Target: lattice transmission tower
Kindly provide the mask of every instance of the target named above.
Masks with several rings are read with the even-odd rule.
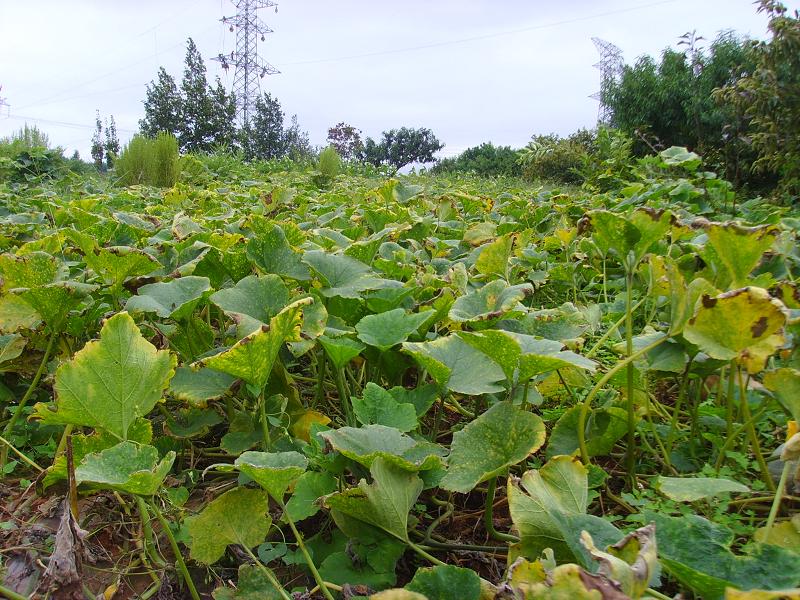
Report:
[[[591,39],[601,56],[601,60],[594,64],[593,66],[602,72],[602,86],[604,86],[609,82],[618,80],[622,73],[624,64],[622,50],[612,43],[593,36]],[[598,124],[607,124],[610,120],[612,116],[612,108],[603,102],[602,90],[589,96],[599,102],[598,113]]]
[[[278,74],[279,70],[258,56],[258,41],[264,42],[266,35],[273,32],[255,13],[259,9],[275,7],[277,13],[277,4],[271,0],[231,0],[238,12],[234,17],[224,17],[220,20],[229,26],[229,30],[236,33],[236,49],[227,55],[220,54],[212,59],[220,62],[224,70],[235,67],[232,91],[235,95],[237,108],[237,117],[243,126],[248,124],[255,107],[255,103],[261,92],[260,81],[265,75]]]

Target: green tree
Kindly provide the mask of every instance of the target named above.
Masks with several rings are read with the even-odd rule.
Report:
[[[456,172],[471,172],[484,177],[499,176],[521,176],[521,167],[518,161],[518,153],[509,146],[495,146],[489,142],[475,147],[469,148],[456,157],[449,158],[439,161],[433,169],[433,173]]]
[[[92,138],[92,143],[90,151],[92,158],[97,169],[102,169],[103,165],[104,149],[101,118],[100,120],[99,109],[96,113],[96,120],[95,129]]]
[[[278,158],[285,155],[285,137],[283,128],[284,114],[279,101],[269,93],[266,92],[256,100],[254,113],[248,128],[242,128],[242,144],[247,158],[268,159]]]
[[[613,111],[611,124],[636,140],[634,151],[639,155],[675,145],[687,147],[702,154],[712,163],[728,168],[725,151],[728,138],[726,131],[736,117],[729,108],[714,101],[712,90],[734,82],[745,73],[752,72],[753,60],[746,41],[729,32],[721,33],[705,50],[699,47],[700,38],[693,33],[682,36],[680,44],[685,47],[684,51],[666,49],[658,62],[650,56],[640,57],[633,66],[625,66],[621,79],[604,81],[602,99]]]
[[[106,121],[104,150],[105,152],[105,159],[107,168],[112,168],[114,161],[119,154],[120,150],[120,143],[118,137],[115,121],[113,115],[111,115],[109,120]]]
[[[435,161],[434,153],[442,149],[445,145],[439,141],[430,129],[424,128],[416,129],[404,127],[383,132],[380,143],[374,142],[371,138],[367,138],[364,147],[363,160],[377,166],[383,164],[399,169],[411,163],[427,163]]]
[[[328,133],[327,140],[330,145],[334,147],[339,156],[346,160],[356,159],[363,152],[363,143],[361,139],[360,130],[344,122],[341,122],[333,127],[329,128]]]
[[[181,118],[179,124],[178,137],[181,149],[190,152],[201,152],[211,150],[214,143],[213,118],[214,105],[206,78],[206,68],[202,57],[193,40],[188,38],[184,74],[181,86]]]
[[[283,141],[284,155],[289,157],[296,161],[308,159],[313,153],[308,133],[301,130],[297,117],[297,115],[292,115],[289,126],[284,129],[283,136]]]
[[[211,116],[209,124],[210,133],[213,137],[213,143],[218,146],[232,146],[236,140],[236,124],[235,124],[236,112],[235,95],[227,93],[219,77],[217,77],[215,86],[210,90],[211,108]]]
[[[164,68],[160,67],[158,73],[158,81],[148,84],[144,103],[145,117],[139,121],[140,132],[146,136],[153,137],[163,131],[177,135],[181,128],[181,110],[182,100],[174,79]]]
[[[758,156],[752,167],[762,173],[773,171],[780,176],[779,191],[797,199],[800,194],[800,12],[788,13],[784,5],[774,0],[760,0],[758,12],[766,13],[769,19],[768,28],[772,35],[769,41],[752,42],[751,47],[756,67],[718,91],[716,97],[738,115],[743,115],[746,119],[745,126],[736,130],[738,137],[750,140]]]

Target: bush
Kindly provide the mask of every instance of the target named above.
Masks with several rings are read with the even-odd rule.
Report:
[[[592,137],[585,132],[581,131],[567,138],[561,138],[555,134],[534,136],[529,144],[518,153],[518,161],[522,169],[522,176],[533,181],[548,181],[569,184],[581,184],[584,180],[583,169],[590,152],[589,144]]]
[[[341,159],[335,148],[332,146],[328,146],[320,152],[317,164],[317,169],[324,178],[332,179],[339,174],[341,167]]]
[[[34,126],[30,127],[26,124],[19,131],[8,137],[0,140],[0,180],[22,183],[33,178],[54,177],[60,172],[65,171],[65,162],[62,148],[49,148],[49,141],[47,135]]]
[[[517,160],[517,152],[507,146],[494,146],[491,142],[467,149],[456,157],[441,160],[432,169],[432,173],[474,173],[482,177],[505,176],[519,176],[523,173],[521,167]]]
[[[171,187],[176,183],[180,171],[177,139],[171,133],[161,132],[154,138],[150,138],[137,134],[124,149],[115,163],[115,171],[122,185],[150,185],[158,187]]]

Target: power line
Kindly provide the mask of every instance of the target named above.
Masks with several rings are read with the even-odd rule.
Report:
[[[95,129],[95,125],[89,125],[78,123],[38,118],[14,114],[3,118],[3,120],[10,119],[29,121],[59,126],[62,127],[78,129],[88,129],[92,130]],[[125,129],[121,128],[117,128],[118,131],[128,133],[134,134],[139,132],[133,130]]]
[[[674,3],[680,0],[661,0],[646,4],[589,15],[521,28],[450,40],[400,48],[350,55],[329,58],[313,59],[292,62],[280,63],[280,67],[327,63],[395,54],[460,44],[544,29],[626,13],[662,5]]]
[[[107,72],[64,89],[56,93],[37,101],[20,106],[18,109],[23,110],[30,107],[42,105],[71,91],[97,81],[118,73],[148,61],[156,56],[163,54],[183,45],[185,42],[181,41],[161,50],[154,54],[130,63],[122,67],[116,68],[111,71]],[[199,36],[218,26],[214,25],[202,31]]]

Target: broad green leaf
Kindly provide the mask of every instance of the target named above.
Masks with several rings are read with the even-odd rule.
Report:
[[[261,569],[253,564],[241,564],[238,570],[238,575],[235,587],[218,587],[212,593],[214,600],[280,600],[282,597]]]
[[[299,478],[305,471],[308,465],[308,461],[302,454],[293,451],[276,453],[248,451],[240,455],[234,463],[238,470],[252,479],[268,492],[271,497],[280,502],[289,486]]]
[[[535,560],[545,548],[551,548],[558,562],[578,560],[587,568],[592,562],[586,551],[576,543],[582,530],[587,530],[594,539],[605,545],[619,541],[620,533],[606,520],[586,514],[588,499],[588,483],[587,470],[578,460],[568,456],[559,456],[549,460],[541,469],[527,471],[517,485],[510,477],[507,492],[511,517],[521,537],[518,549],[527,558]]]
[[[669,166],[680,166],[688,170],[692,171],[698,167],[702,161],[701,157],[697,154],[688,150],[684,147],[672,146],[659,153],[660,158]]]
[[[645,520],[655,522],[658,535],[658,553],[663,566],[674,578],[700,596],[708,600],[720,600],[724,597],[726,588],[730,587],[745,590],[755,589],[776,590],[793,588],[800,585],[800,572],[797,568],[798,559],[796,554],[786,549],[771,545],[755,545],[748,554],[736,555],[729,548],[734,539],[734,531],[693,514],[671,517],[645,510]]]
[[[508,263],[511,253],[514,238],[510,235],[505,235],[499,237],[494,241],[483,246],[475,264],[476,271],[483,275],[494,275],[505,279],[507,276]]]
[[[0,335],[0,364],[7,361],[10,361],[20,356],[27,342],[27,339],[17,334],[10,334],[8,335]],[[0,366],[0,371],[3,369]]]
[[[769,544],[782,547],[792,551],[800,556],[800,514],[794,514],[790,520],[772,524],[774,525],[768,532],[766,527],[762,527],[756,530],[754,534],[754,540],[760,543]]]
[[[325,497],[324,502],[327,508],[336,510],[354,518],[379,528],[402,541],[408,542],[408,515],[422,490],[423,482],[416,474],[397,467],[382,458],[378,457],[373,462],[370,468],[373,481],[369,486],[363,478],[356,488],[351,488]]]
[[[533,289],[532,285],[528,283],[511,286],[499,278],[478,289],[456,299],[449,312],[449,318],[455,322],[466,322],[487,320],[499,317],[515,309],[524,298],[532,293]]]
[[[404,587],[407,590],[421,594],[429,600],[479,600],[481,593],[481,586],[480,577],[470,569],[447,565],[428,568],[419,568],[410,582]]]
[[[515,592],[514,597],[519,598],[542,600],[601,600],[605,599],[630,600],[630,598],[619,591],[619,586],[605,577],[588,573],[576,564],[563,564],[556,567],[547,573],[539,560],[531,564],[519,558],[511,566],[512,579],[508,584]]]
[[[642,598],[652,581],[658,581],[660,570],[657,554],[655,532],[655,526],[651,523],[630,533],[617,543],[608,547],[605,552],[596,548],[590,534],[584,530],[581,535],[581,542],[593,559],[599,563],[598,574],[618,584],[626,595],[632,598]]]
[[[234,376],[207,368],[196,370],[184,366],[176,369],[174,377],[170,380],[169,389],[170,393],[176,398],[202,408],[208,401],[222,397],[236,380]]]
[[[367,346],[355,340],[345,337],[339,337],[333,338],[326,336],[320,336],[318,339],[323,348],[336,369],[341,369],[362,352]]]
[[[351,398],[354,413],[359,422],[364,425],[377,424],[395,428],[404,433],[417,428],[417,415],[414,405],[407,403],[402,404],[397,402],[389,392],[372,382],[368,382],[361,398]]]
[[[504,380],[504,374],[500,366],[478,350],[469,345],[456,335],[450,335],[428,342],[416,343],[404,342],[403,347],[423,368],[427,369],[429,373],[439,385],[454,392],[471,395],[500,392],[504,387],[498,383]]]
[[[254,332],[263,324],[269,324],[270,320],[280,312],[290,301],[289,290],[278,275],[256,276],[251,275],[240,280],[234,287],[221,290],[211,295],[210,300],[230,316],[236,319],[240,327],[240,335],[247,335]]]
[[[425,384],[410,390],[400,386],[392,387],[389,392],[399,404],[410,403],[415,407],[417,417],[421,417],[431,408],[438,398],[438,391],[435,384]]]
[[[75,469],[76,484],[87,483],[101,488],[114,490],[135,495],[150,496],[156,494],[168,474],[176,455],[170,450],[159,463],[157,448],[147,445],[143,446],[130,441],[125,441],[98,453],[87,454]]]
[[[13,333],[25,329],[34,329],[41,322],[41,318],[33,307],[20,297],[14,294],[8,294],[0,296],[0,333]]]
[[[370,564],[365,562],[359,556],[351,556],[351,552],[345,551],[338,551],[330,554],[318,565],[319,571],[324,580],[339,585],[366,586],[372,589],[381,589],[395,584],[396,580],[394,569],[390,571],[377,571]],[[385,592],[381,592],[377,594],[370,594],[371,599]],[[383,551],[382,547],[375,551]]]
[[[308,268],[301,260],[301,254],[293,250],[286,238],[284,231],[279,225],[275,224],[270,231],[260,232],[247,243],[247,257],[265,273],[283,276],[302,281],[308,280],[310,276]]]
[[[658,476],[655,487],[670,499],[681,502],[692,502],[703,499],[717,496],[724,493],[746,493],[751,491],[748,487],[737,482],[722,478],[696,477],[689,477],[683,478]]]
[[[99,430],[90,435],[82,434],[72,434],[73,459],[74,465],[79,465],[85,456],[92,453],[97,454],[118,444],[119,440],[107,431]],[[66,456],[63,454],[56,456],[51,466],[47,469],[41,485],[45,490],[57,482],[67,480],[68,476]],[[142,418],[134,422],[128,431],[128,441],[132,441],[145,446],[150,445],[152,441],[152,426],[149,420]]]
[[[59,281],[34,288],[19,288],[13,291],[35,310],[50,331],[62,332],[66,327],[69,313],[80,305],[89,294],[96,290],[97,286],[74,281]]]
[[[191,407],[187,409],[181,409],[173,412],[164,424],[166,433],[178,438],[188,439],[206,435],[209,432],[210,428],[223,422],[222,417],[214,409],[206,409],[195,407]]]
[[[379,278],[371,271],[370,267],[355,259],[347,256],[330,254],[320,251],[308,251],[303,256],[303,262],[310,266],[317,274],[324,285],[320,292],[327,297],[361,298],[361,292],[389,287],[400,287],[401,283]]]
[[[724,360],[738,360],[751,374],[763,370],[767,359],[785,343],[783,328],[787,319],[786,310],[780,301],[771,298],[765,289],[753,287],[746,287],[713,297],[703,296],[701,304],[686,326],[683,336],[713,358]]]
[[[446,450],[440,446],[428,442],[415,440],[394,428],[381,425],[368,425],[357,428],[345,427],[334,430],[324,431],[319,434],[335,451],[369,468],[378,458],[409,471],[427,470],[441,466]]]
[[[337,490],[337,479],[329,473],[307,471],[300,476],[296,483],[290,499],[286,504],[286,510],[290,518],[294,521],[300,521],[316,514],[321,509],[316,500]]]
[[[304,310],[303,319],[303,323],[301,329],[301,340],[288,343],[289,350],[296,357],[301,356],[312,349],[316,344],[317,339],[325,332],[329,316],[326,308],[320,298],[314,296],[314,301]]]
[[[35,408],[35,416],[46,422],[72,424],[106,430],[121,440],[128,439],[128,431],[135,420],[148,414],[160,399],[174,372],[177,359],[166,350],[158,350],[144,338],[128,313],[121,312],[108,319],[102,327],[99,339],[88,343],[56,371],[54,388],[56,396],[54,411],[49,405],[38,403]]]
[[[600,407],[591,410],[586,420],[586,427],[585,436],[587,451],[590,456],[605,456],[609,454],[618,440],[622,438],[627,431],[627,413],[624,409],[617,407]],[[579,449],[577,430],[581,407],[576,405],[570,408],[561,416],[550,434],[546,451],[547,459],[562,455],[571,455]]]
[[[715,263],[729,274],[731,287],[736,288],[747,286],[750,274],[760,262],[765,252],[770,249],[775,240],[777,229],[771,226],[753,227],[744,227],[735,223],[714,223],[707,226],[705,230],[708,237],[708,243],[713,249],[713,254],[706,257]]]
[[[731,588],[725,589],[725,600],[800,600],[800,588],[773,591],[761,590],[754,590],[742,591]]]
[[[251,548],[263,542],[271,524],[271,519],[268,514],[268,495],[260,490],[237,487],[225,493],[207,505],[200,514],[185,519],[191,541],[189,545],[192,559],[205,564],[213,564],[222,557],[228,545],[237,544]]]
[[[54,257],[44,252],[34,252],[20,256],[9,254],[0,254],[0,287],[5,291],[15,288],[36,288],[54,282],[58,274],[58,263]]]
[[[480,332],[460,332],[456,334],[469,344],[484,353],[502,368],[507,380],[512,383],[526,381],[538,375],[561,368],[574,367],[595,371],[596,363],[573,352],[564,350],[561,342],[544,339],[539,339],[529,335],[496,330],[485,330]]]
[[[130,298],[124,307],[129,312],[139,312],[154,313],[161,318],[184,319],[188,317],[195,308],[211,290],[209,279],[205,277],[188,276],[178,278],[168,282],[162,282],[146,285],[139,288],[137,295]]]
[[[313,302],[312,298],[305,298],[292,303],[271,319],[268,327],[263,325],[257,330],[238,341],[234,346],[223,352],[194,363],[193,368],[207,367],[236,377],[262,389],[269,377],[282,344],[287,341],[298,341],[301,324],[303,307]]]
[[[384,351],[404,341],[430,318],[430,314],[422,313],[407,313],[402,307],[388,311],[363,317],[356,325],[356,330],[361,341]]]
[[[782,368],[775,371],[771,371],[765,374],[763,381],[765,387],[774,393],[777,399],[792,416],[792,420],[800,424],[800,371],[788,368]]]
[[[496,404],[453,435],[447,473],[439,486],[446,490],[466,493],[482,482],[503,473],[505,469],[524,460],[543,445],[545,438],[545,428],[541,418],[530,412],[515,408],[510,402],[504,401]]]
[[[106,248],[95,248],[88,251],[84,256],[87,266],[91,269],[111,288],[112,294],[118,294],[124,283],[128,278],[146,275],[155,271],[160,267],[159,263],[151,256],[144,251],[126,246],[118,246]]]
[[[659,212],[641,208],[626,216],[603,210],[592,211],[589,216],[593,230],[592,237],[603,255],[607,255],[611,251],[615,252],[620,261],[628,261],[631,254],[635,266],[649,252],[653,244],[665,237],[671,226],[673,217],[669,211]]]

